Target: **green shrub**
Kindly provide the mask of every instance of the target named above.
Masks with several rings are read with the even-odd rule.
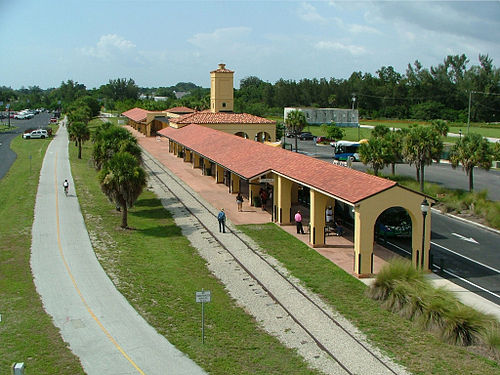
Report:
[[[443,323],[443,327],[441,331],[441,336],[444,341],[451,344],[466,346],[480,342],[482,337],[486,335],[487,328],[497,319],[491,316],[478,311],[468,306],[458,304],[455,308],[451,309],[447,313]]]
[[[500,324],[497,322],[493,322],[491,326],[486,329],[483,336],[482,337],[483,342],[492,350],[493,350],[500,354]]]
[[[443,328],[445,316],[460,303],[453,293],[441,287],[439,288],[432,288],[427,295],[423,302],[424,306],[423,313],[418,319],[417,321],[422,328],[434,332],[441,332]]]
[[[387,299],[394,289],[396,281],[404,281],[411,282],[424,280],[423,273],[412,265],[410,261],[403,259],[395,258],[390,261],[379,271],[371,288],[369,288],[367,292],[370,297],[374,299],[383,301]]]

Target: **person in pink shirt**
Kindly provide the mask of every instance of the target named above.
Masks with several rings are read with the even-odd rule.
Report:
[[[294,218],[296,223],[297,233],[298,234],[305,234],[305,233],[302,226],[302,217],[300,211],[297,211]]]

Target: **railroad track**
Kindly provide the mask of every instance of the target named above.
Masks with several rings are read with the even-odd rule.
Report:
[[[253,299],[246,307],[252,314],[252,308],[266,308],[275,312],[273,319],[288,320],[288,328],[284,330],[310,338],[294,343],[293,339],[288,341],[303,355],[312,359],[313,366],[327,373],[338,374],[406,374],[406,371],[386,357],[376,349],[367,344],[359,332],[340,316],[333,312],[316,297],[306,290],[272,259],[259,251],[258,247],[250,242],[239,232],[228,226],[225,231],[231,235],[220,236],[217,230],[217,213],[215,209],[196,194],[163,165],[144,150],[144,163],[155,186],[171,197],[175,198],[177,207],[184,215],[184,220],[190,220],[189,225],[202,230],[203,238],[211,249],[211,257],[216,256],[220,263],[225,265],[218,277],[224,279],[230,272],[237,272],[240,280],[239,289],[249,288],[254,292]],[[279,339],[287,341],[286,334],[275,331]],[[218,261],[211,259],[209,263],[214,263]],[[304,348],[308,341],[309,349]]]

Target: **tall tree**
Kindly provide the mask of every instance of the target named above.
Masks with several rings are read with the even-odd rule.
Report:
[[[140,165],[136,158],[127,152],[118,152],[112,156],[110,160],[105,163],[98,176],[101,188],[110,201],[121,208],[122,216],[121,228],[128,228],[128,210],[135,202],[142,192],[146,184],[146,174],[144,170]]]
[[[92,137],[94,144],[92,153],[94,165],[97,170],[100,170],[105,162],[111,158],[115,153],[122,152],[127,152],[135,157],[139,163],[142,163],[142,155],[140,147],[137,144],[136,138],[128,131],[124,128],[109,123],[100,125],[102,128],[96,131]]]
[[[289,112],[285,121],[287,128],[292,131],[295,137],[295,151],[297,152],[298,149],[297,140],[298,135],[307,124],[306,118],[303,112],[299,110],[294,110]]]
[[[74,141],[78,148],[78,158],[81,159],[82,144],[86,141],[90,139],[90,132],[88,126],[83,122],[78,121],[70,124],[68,129],[69,133],[70,140]]]
[[[472,133],[462,138],[457,141],[451,150],[450,155],[450,161],[453,168],[456,168],[460,163],[469,178],[469,191],[472,192],[474,187],[473,176],[474,167],[479,167],[488,171],[491,167],[493,158],[493,151],[487,140],[477,133]]]
[[[375,176],[378,176],[378,172],[386,166],[391,160],[391,154],[387,146],[387,141],[383,138],[371,137],[368,142],[361,143],[359,150],[360,159],[365,165],[369,164],[372,168]]]
[[[414,126],[409,130],[404,139],[403,146],[403,155],[406,161],[411,165],[415,165],[417,175],[417,179],[420,183],[420,191],[424,192],[424,169],[426,165],[430,165],[433,160],[439,161],[443,147],[443,143],[439,134],[431,128],[429,127]]]
[[[391,173],[394,177],[396,168],[396,163],[400,162],[403,157],[402,152],[403,144],[403,140],[407,130],[400,129],[402,130],[392,131],[387,133],[384,137],[389,155],[390,155],[390,159],[389,163],[391,166]]]

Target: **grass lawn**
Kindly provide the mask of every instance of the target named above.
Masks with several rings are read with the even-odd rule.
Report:
[[[418,374],[454,375],[459,374],[499,374],[500,368],[498,364],[470,352],[464,348],[445,344],[432,335],[417,328],[413,323],[380,308],[378,303],[365,296],[366,286],[358,280],[349,275],[315,251],[281,229],[273,223],[261,225],[243,225],[238,228],[254,239],[261,247],[287,267],[294,276],[300,279],[312,290],[321,296],[328,303],[350,320],[368,336],[371,341],[392,355],[412,372]]]
[[[34,205],[39,178],[39,173],[45,152],[50,140],[24,140],[19,136],[13,140],[11,147],[17,154],[17,159],[6,176],[0,181],[0,313],[2,317],[0,324],[0,374],[10,374],[10,366],[15,362],[25,362],[27,374],[84,374],[79,361],[66,346],[51,319],[44,311],[32,279],[30,263],[31,232],[33,220]]]
[[[102,193],[96,179],[96,172],[88,163],[91,145],[88,141],[84,146],[82,161],[76,158],[77,148],[70,144],[73,177],[81,208],[99,260],[120,291],[157,331],[167,337],[169,341],[212,374],[315,374],[293,350],[286,348],[275,338],[263,332],[253,318],[245,313],[227,293],[224,287],[208,270],[204,261],[192,247],[153,193],[145,191],[129,212],[128,223],[133,230],[120,230],[120,214]],[[195,302],[195,293],[203,288],[212,292],[212,302],[205,305],[205,345],[201,344],[201,305]]]

